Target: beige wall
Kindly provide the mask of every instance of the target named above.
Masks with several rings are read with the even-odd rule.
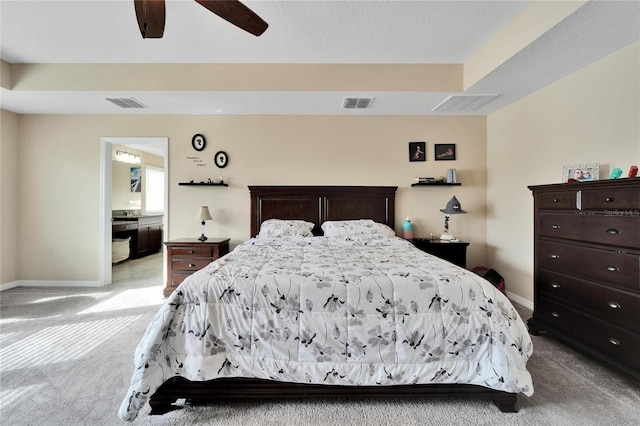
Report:
[[[18,277],[18,183],[17,177],[18,165],[18,127],[19,117],[15,114],[0,109],[0,284],[16,281]]]
[[[199,205],[208,205],[216,219],[207,224],[207,236],[230,236],[233,246],[249,237],[249,200],[247,185],[276,184],[398,185],[396,230],[406,215],[412,216],[417,236],[441,233],[444,219],[439,210],[455,194],[470,214],[452,219],[452,230],[459,237],[471,241],[468,259],[470,265],[483,264],[485,257],[486,122],[485,117],[255,116],[21,116],[20,145],[19,190],[24,194],[19,203],[22,213],[19,223],[20,240],[27,242],[19,249],[19,280],[98,281],[99,274],[100,137],[132,137],[165,136],[169,138],[169,238],[196,237],[201,233],[199,223],[194,219]],[[462,187],[410,188],[415,176],[441,176],[448,167],[456,167]],[[433,162],[433,143],[457,143],[458,162]],[[407,159],[409,141],[427,141],[428,162],[411,162]],[[217,179],[222,175],[230,187],[180,187],[179,181]],[[207,136],[207,148],[201,154],[191,149],[191,138],[196,132]],[[229,166],[219,170],[213,163],[213,154],[223,149],[229,154]],[[200,157],[202,166],[195,163],[193,157]],[[33,259],[38,259],[38,268],[34,268]]]
[[[507,290],[529,301],[533,300],[533,200],[527,185],[560,183],[564,164],[600,163],[600,178],[607,178],[614,167],[622,168],[625,177],[631,165],[640,165],[640,112],[639,61],[640,43],[636,43],[596,62],[489,116],[487,120],[488,136],[487,244],[488,262],[506,277]]]

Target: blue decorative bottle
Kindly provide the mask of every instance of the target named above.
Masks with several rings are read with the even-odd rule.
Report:
[[[413,226],[411,222],[409,217],[407,216],[403,224],[403,238],[409,240],[413,239]]]

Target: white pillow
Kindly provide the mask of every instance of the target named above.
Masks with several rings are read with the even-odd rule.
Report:
[[[395,236],[395,231],[385,224],[375,222],[369,219],[361,219],[359,220],[337,221],[327,221],[323,223],[321,227],[326,237],[334,237],[367,236]]]
[[[314,223],[301,220],[290,220],[270,219],[262,222],[257,238],[293,237],[308,237],[313,236],[312,230],[315,226]]]

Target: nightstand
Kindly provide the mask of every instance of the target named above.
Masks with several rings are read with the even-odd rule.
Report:
[[[186,277],[206,266],[213,261],[229,253],[229,238],[210,238],[203,242],[195,238],[183,238],[165,242],[167,249],[167,265],[168,269],[166,286],[163,291],[164,296],[168,297]]]
[[[418,248],[423,251],[448,261],[464,268],[466,268],[466,249],[469,243],[464,241],[449,241],[437,239],[414,238],[411,242]]]

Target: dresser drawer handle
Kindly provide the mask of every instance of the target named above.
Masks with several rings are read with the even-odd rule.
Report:
[[[554,229],[560,229],[560,225],[553,224],[552,226],[551,224],[551,228]]]
[[[189,250],[189,254],[194,254],[194,251],[193,250]]]
[[[618,339],[613,338],[609,338],[608,340],[610,344],[614,345],[615,346],[621,346],[621,344]]]
[[[550,257],[552,259],[559,259],[560,256],[556,254],[551,254]]]
[[[558,203],[559,201],[559,199],[555,198],[553,198],[552,202],[554,203]]]
[[[553,282],[549,285],[553,288],[556,289],[560,288],[560,284],[556,283],[557,282]]]
[[[611,228],[604,231],[608,234],[613,234],[611,235],[619,234],[619,231],[617,229]]]
[[[560,316],[560,314],[556,312],[552,312],[551,315],[555,318],[559,318]]]
[[[612,197],[606,197],[604,201],[609,203],[614,201],[614,198]]]
[[[611,272],[615,272],[619,270],[620,269],[616,267],[611,265],[608,265],[606,268],[607,270]]]
[[[620,309],[621,307],[622,306],[618,303],[614,301],[610,301],[607,303],[610,308],[615,309]]]
[[[196,265],[191,263],[187,266],[190,268],[195,268],[196,266]]]

